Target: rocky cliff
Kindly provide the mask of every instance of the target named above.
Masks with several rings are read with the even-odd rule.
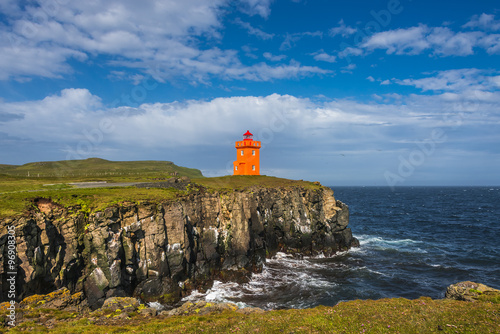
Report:
[[[349,218],[348,207],[334,198],[332,189],[324,187],[308,188],[296,187],[284,188],[253,187],[243,190],[210,191],[202,187],[176,199],[159,203],[122,203],[97,212],[85,213],[76,208],[65,208],[47,199],[37,199],[38,211],[19,217],[0,220],[0,241],[2,288],[2,298],[6,299],[6,275],[9,270],[7,263],[8,241],[8,227],[15,226],[17,250],[17,267],[16,296],[18,300],[35,293],[46,293],[65,286],[73,292],[83,292],[90,308],[98,308],[108,296],[135,296],[145,300],[158,300],[164,303],[174,303],[192,288],[210,285],[213,279],[242,280],[250,273],[260,271],[267,258],[278,252],[313,255],[320,253],[327,255],[359,245],[347,227]]]

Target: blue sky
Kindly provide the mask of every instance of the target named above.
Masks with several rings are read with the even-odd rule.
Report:
[[[235,155],[234,143],[248,129],[262,142],[261,174],[297,179],[318,180],[327,185],[500,185],[500,7],[497,1],[409,1],[237,0],[132,1],[100,0],[81,2],[62,0],[28,1],[0,0],[0,163],[19,164],[35,161],[99,157],[112,160],[169,160],[181,165],[198,168],[207,176],[229,175]]]

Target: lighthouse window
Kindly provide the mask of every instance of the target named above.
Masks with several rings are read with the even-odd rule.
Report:
[[[255,165],[252,165],[252,170],[255,171]]]
[[[252,150],[252,155],[255,156],[255,150]]]
[[[235,166],[235,170],[238,170],[238,166]]]
[[[242,150],[241,149],[240,155],[243,156],[244,155],[244,151]]]

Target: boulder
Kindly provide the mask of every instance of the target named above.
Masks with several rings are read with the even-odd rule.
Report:
[[[181,307],[173,309],[167,312],[161,312],[162,315],[174,316],[183,315],[204,315],[212,313],[218,313],[222,312],[226,310],[230,311],[234,311],[238,310],[238,306],[233,303],[213,303],[204,301],[200,301],[195,303],[189,302],[184,303]]]
[[[91,309],[94,310],[102,306],[105,299],[107,289],[108,289],[109,282],[106,277],[101,268],[97,267],[94,270],[84,282],[84,291]]]
[[[45,295],[34,295],[24,298],[20,303],[20,307],[30,309],[38,308],[55,309],[59,309],[59,310],[80,304],[83,299],[83,294],[80,292],[73,294],[66,288],[62,288],[60,289]]]
[[[445,294],[445,298],[450,299],[473,302],[478,300],[483,301],[488,301],[496,303],[500,303],[500,290],[495,289],[487,286],[483,284],[469,281],[464,281],[454,284],[450,285],[447,289]]]
[[[154,278],[149,278],[145,280],[138,284],[134,291],[134,296],[135,296],[146,302],[158,302],[164,304],[173,304],[181,300],[181,290],[178,284],[169,278],[168,277],[160,278],[156,277]]]
[[[136,298],[128,297],[113,297],[106,299],[103,304],[102,309],[109,310],[115,312],[118,310],[120,310],[124,312],[131,312],[135,311],[139,308],[140,304],[138,300]]]
[[[140,309],[139,309],[138,313],[146,317],[153,317],[157,315],[158,311],[156,308],[152,307],[148,307]]]

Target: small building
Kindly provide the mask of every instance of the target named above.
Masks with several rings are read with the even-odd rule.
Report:
[[[243,135],[244,140],[235,142],[235,147],[237,151],[237,160],[233,162],[233,175],[260,175],[260,155],[261,141],[253,141],[253,134],[248,131]]]

